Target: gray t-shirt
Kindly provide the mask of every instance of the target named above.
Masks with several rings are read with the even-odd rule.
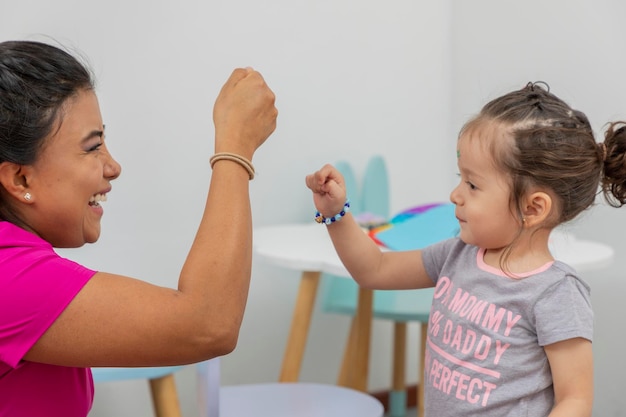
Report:
[[[498,269],[485,264],[483,260],[484,251],[455,237],[423,249],[423,260],[427,273],[436,283],[429,321],[424,380],[426,417],[495,416],[500,417],[547,416],[553,407],[554,397],[550,368],[543,346],[576,337],[592,340],[593,320],[589,286],[579,278],[571,267],[559,261],[552,262],[521,277],[511,278]]]

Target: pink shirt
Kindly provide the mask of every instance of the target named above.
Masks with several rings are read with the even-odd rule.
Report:
[[[49,243],[35,235],[7,222],[0,221],[0,417],[86,417],[93,402],[93,383],[90,369],[58,366],[25,361],[23,357],[64,310],[95,272],[58,255]]]

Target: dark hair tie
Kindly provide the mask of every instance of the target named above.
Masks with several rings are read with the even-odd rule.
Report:
[[[546,88],[544,88],[549,94],[550,90],[550,87],[548,83],[544,81],[537,81],[533,82],[528,82],[526,86],[526,88],[527,88],[534,92],[536,86],[540,86],[542,85]]]

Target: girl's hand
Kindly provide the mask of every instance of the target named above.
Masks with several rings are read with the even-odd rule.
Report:
[[[346,191],[344,179],[342,175],[336,168],[329,164],[326,164],[319,170],[312,174],[306,176],[305,181],[307,186],[313,193],[314,204],[317,210],[325,217],[332,217],[341,211],[346,201]]]

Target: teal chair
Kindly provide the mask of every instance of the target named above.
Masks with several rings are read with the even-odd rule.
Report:
[[[388,409],[390,417],[406,417],[407,399],[405,370],[406,366],[406,346],[407,324],[412,321],[419,325],[421,333],[419,368],[420,381],[417,392],[418,415],[423,416],[423,384],[424,358],[427,335],[427,326],[434,289],[422,289],[418,290],[374,290],[373,309],[373,318],[393,321],[394,328],[392,371],[392,385],[389,398]],[[335,165],[346,178],[346,187],[351,200],[359,201],[354,211],[357,217],[361,214],[368,213],[389,219],[389,187],[388,175],[384,159],[380,156],[374,156],[368,162],[364,175],[362,188],[358,190],[352,169],[348,163],[342,162]],[[355,316],[357,306],[358,286],[354,281],[326,274],[322,299],[322,307],[325,312]],[[457,220],[453,216],[443,227],[454,230],[449,226]],[[424,207],[430,209],[430,205]]]
[[[91,368],[93,377],[94,383],[114,382],[119,381],[144,379],[149,381],[151,395],[155,413],[155,417],[182,417],[174,376],[175,372],[179,371],[184,366],[167,366],[165,367],[98,367]]]
[[[350,200],[350,210],[354,215],[358,215],[361,211],[361,205],[362,203],[360,190],[358,190],[356,176],[349,162],[341,160],[335,163],[335,167],[340,171],[344,178],[344,182],[346,186],[347,196]]]
[[[390,196],[388,174],[385,162],[382,156],[377,155],[370,158],[367,164],[364,174],[362,187],[360,191],[360,201],[361,205],[360,210],[364,213],[369,213],[383,218],[389,221],[390,213],[390,204],[389,202]]]

